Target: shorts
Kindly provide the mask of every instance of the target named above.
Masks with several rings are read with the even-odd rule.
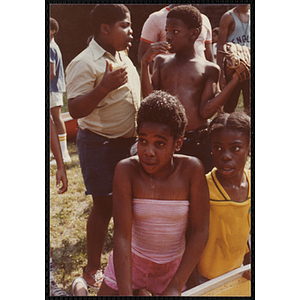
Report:
[[[208,134],[207,125],[199,127],[195,130],[190,131],[185,133],[182,149],[177,153],[192,156],[194,156],[201,160],[204,166],[206,174],[212,170],[214,166],[213,160],[211,152],[212,152],[209,133]]]
[[[167,287],[177,270],[181,261],[182,257],[179,258],[169,263],[159,264],[143,258],[133,253],[132,254],[132,289],[133,291],[141,289],[145,289],[150,292],[154,295],[160,295]],[[114,269],[113,260],[113,250],[110,255],[108,264],[104,272],[104,279],[106,284],[111,288],[115,290],[118,290]]]
[[[94,133],[86,129],[84,130],[79,128],[77,136],[77,145],[78,153],[82,174],[86,189],[86,195],[90,194],[93,196],[105,196],[112,195],[114,171],[116,166],[119,161],[130,156],[130,150],[136,139],[137,138],[124,138],[110,139]]]
[[[63,93],[59,92],[50,92],[50,108],[56,107],[59,106],[63,106]]]

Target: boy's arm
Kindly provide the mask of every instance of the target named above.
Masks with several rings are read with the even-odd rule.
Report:
[[[250,251],[245,254],[243,264],[246,265],[251,263],[251,250],[248,250]]]
[[[218,37],[217,46],[217,63],[221,69],[219,81],[220,83],[220,88],[223,89],[226,85],[224,76],[223,64],[223,60],[224,54],[220,53],[219,50],[223,51],[223,45],[226,43],[229,31],[229,28],[232,21],[233,20],[231,15],[229,14],[231,13],[225,13],[222,17],[220,21]]]
[[[218,82],[220,69],[216,65],[207,67],[207,79],[205,83],[205,86],[202,93],[201,98],[199,109],[199,115],[204,119],[208,119],[212,117],[218,110],[222,106],[223,106],[230,95],[239,82],[239,75],[235,72],[231,80],[219,94],[215,96],[217,88],[217,84]]]
[[[61,194],[67,191],[68,186],[68,182],[64,164],[63,160],[59,141],[58,136],[56,132],[55,126],[51,118],[50,119],[50,147],[52,151],[57,164],[56,181],[56,185],[58,189],[59,187],[58,194]],[[63,186],[59,188],[60,184],[61,181]]]
[[[149,65],[155,57],[159,54],[166,54],[168,51],[169,47],[167,42],[158,42],[156,43],[152,43],[147,49],[141,60],[141,85],[143,98],[147,97],[153,90],[153,86],[149,68]],[[154,64],[154,74],[155,72],[155,62]]]
[[[192,158],[191,169],[191,175],[192,173],[190,184],[190,207],[189,212],[191,228],[190,235],[180,264],[174,276],[166,289],[163,293],[163,295],[176,296],[180,296],[182,290],[190,275],[199,261],[199,260],[204,249],[208,238],[210,208],[208,187],[206,181],[204,168],[201,162],[197,158]]]
[[[115,171],[113,187],[113,207],[114,229],[114,266],[118,288],[119,295],[126,296],[132,296],[132,264],[131,241],[132,219],[132,197],[131,182],[129,174],[130,174],[130,169],[127,162],[121,161],[117,166]]]
[[[245,254],[243,264],[246,265],[251,263],[251,246],[249,240],[251,240],[251,233],[250,231],[249,237],[247,241],[247,245],[249,250],[250,251]]]
[[[55,63],[50,62],[50,83],[56,75],[55,64]]]
[[[70,115],[75,119],[81,118],[86,116],[90,114],[96,108],[100,101],[106,97],[110,92],[125,84],[127,81],[127,74],[126,67],[120,68],[112,72],[112,67],[108,60],[106,60],[106,69],[102,79],[100,83],[93,89],[88,93],[84,95],[78,96],[72,99],[68,99],[68,106]]]

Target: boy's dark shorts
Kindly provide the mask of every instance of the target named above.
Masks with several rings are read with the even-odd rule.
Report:
[[[136,139],[134,138],[126,138],[110,139],[94,133],[86,129],[85,130],[79,129],[77,136],[77,146],[81,169],[86,189],[86,195],[90,194],[93,196],[106,196],[112,194],[114,173],[117,163],[121,160],[130,156],[130,150]]]
[[[214,165],[212,156],[211,151],[212,153],[209,134],[207,129],[207,125],[198,128],[194,130],[187,132],[184,137],[183,145],[181,149],[178,153],[187,155],[194,156],[200,159],[203,164],[205,169],[205,173],[207,173],[213,169]]]

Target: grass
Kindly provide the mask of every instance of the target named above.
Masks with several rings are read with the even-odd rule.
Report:
[[[67,93],[66,91],[63,95],[63,105],[61,109],[62,114],[63,113],[68,112],[68,102],[67,97]]]
[[[86,249],[86,224],[92,205],[92,196],[85,196],[85,190],[77,153],[77,148],[75,143],[68,143],[68,147],[69,153],[72,159],[71,163],[66,165],[66,169],[68,180],[68,191],[61,195],[57,194],[57,190],[55,186],[55,182],[56,166],[50,166],[50,199],[51,203],[50,214],[50,242],[53,265],[54,278],[59,287],[71,294],[71,288],[73,280],[77,277],[82,275],[82,268],[87,264]],[[109,253],[113,245],[113,223],[111,220],[102,256],[102,270],[106,267]],[[91,292],[90,295],[96,295],[96,292]]]

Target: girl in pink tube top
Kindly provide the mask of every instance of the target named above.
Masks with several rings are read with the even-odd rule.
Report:
[[[113,189],[114,248],[109,258],[108,265],[104,273],[104,279],[97,296],[111,296],[118,295],[127,296],[136,295],[144,291],[157,295],[179,296],[189,276],[199,260],[208,238],[209,214],[209,196],[203,165],[197,158],[175,154],[182,146],[185,128],[187,121],[184,109],[178,98],[162,91],[155,91],[142,101],[137,118],[138,148],[138,155],[120,161],[116,168]],[[187,228],[189,228],[189,239],[185,239]]]

